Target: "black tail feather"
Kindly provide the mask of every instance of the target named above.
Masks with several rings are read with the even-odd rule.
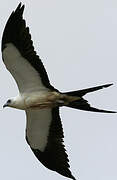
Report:
[[[80,99],[71,101],[67,104],[65,106],[77,109],[88,111],[96,112],[109,113],[117,113],[114,111],[104,110],[95,108],[90,106],[90,104],[83,98],[82,98],[85,94],[96,91],[101,89],[106,88],[114,84],[105,84],[107,85],[103,85],[95,87],[84,89],[82,90],[74,91],[63,93],[64,94],[70,97],[70,96],[73,97],[80,97]]]
[[[101,89],[106,88],[114,84],[106,84],[104,85],[98,86],[90,88],[80,90],[68,92],[63,93],[70,96],[76,96],[81,97],[88,93],[96,91]]]
[[[82,110],[94,112],[109,113],[117,113],[114,111],[104,110],[95,108],[90,106],[90,104],[88,104],[88,102],[84,99],[83,98],[80,100],[71,102],[66,106],[69,107]]]

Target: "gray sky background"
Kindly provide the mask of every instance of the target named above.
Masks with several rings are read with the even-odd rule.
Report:
[[[88,95],[85,97],[95,106],[101,108],[112,110],[117,110],[117,57],[117,1],[115,0],[59,0],[24,0],[25,6],[25,11],[24,16],[30,29],[35,48],[43,61],[46,68],[52,84],[57,88],[62,91],[77,90],[107,83],[114,83],[114,86]],[[85,180],[117,180],[117,114],[104,114],[85,112],[78,110],[63,108],[61,110],[61,114],[65,135],[65,143],[69,158],[72,172],[76,179]],[[5,180],[22,180],[26,179],[30,180],[34,179],[47,180],[60,180],[68,179],[60,175],[45,168],[35,157],[31,151],[25,140],[25,113],[22,111],[8,108],[3,111],[2,106],[6,101],[10,97],[17,95],[18,92],[16,84],[14,80],[7,70],[6,70],[1,57],[0,66],[0,80],[1,84],[0,91],[0,179]],[[5,0],[1,2],[0,9],[0,33],[1,37],[6,22],[9,16],[19,3],[17,0]]]

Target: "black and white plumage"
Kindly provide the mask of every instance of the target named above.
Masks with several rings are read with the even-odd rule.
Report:
[[[9,18],[4,30],[2,41],[2,57],[7,69],[8,69],[15,79],[19,89],[19,94],[18,96],[7,101],[7,103],[3,106],[6,107],[7,106],[19,109],[25,110],[27,119],[26,134],[26,139],[32,150],[38,159],[42,162],[44,166],[61,174],[62,175],[75,180],[69,169],[69,163],[68,156],[65,149],[63,142],[64,135],[63,134],[63,130],[59,113],[59,106],[66,106],[87,111],[102,112],[112,113],[113,111],[100,110],[95,108],[91,107],[88,103],[83,97],[85,94],[104,88],[108,87],[113,84],[109,84],[77,91],[62,93],[60,92],[51,85],[46,71],[39,56],[38,56],[34,50],[33,44],[29,30],[23,17],[24,5],[22,7],[21,2],[15,11],[14,10]]]

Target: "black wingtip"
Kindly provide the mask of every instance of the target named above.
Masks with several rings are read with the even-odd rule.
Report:
[[[20,9],[20,8],[22,4],[21,2],[20,2],[17,7],[16,10]]]
[[[23,5],[20,10],[21,16],[23,14],[25,6]]]
[[[23,6],[21,2],[20,2],[15,11],[15,12],[19,12],[20,10],[20,14],[24,14],[23,13],[25,7],[24,3]]]
[[[21,9],[22,3],[20,2],[17,7],[15,11],[19,11],[20,7]]]

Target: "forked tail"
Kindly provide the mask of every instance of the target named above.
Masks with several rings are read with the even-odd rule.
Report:
[[[96,112],[109,113],[116,113],[115,111],[111,111],[99,109],[92,107],[90,105],[87,100],[86,100],[82,97],[88,93],[96,91],[101,89],[106,88],[114,84],[105,84],[107,85],[103,85],[91,88],[81,90],[68,92],[63,93],[63,94],[68,96],[68,100],[70,97],[70,99],[69,103],[64,104],[64,106],[65,106],[77,109],[88,111]],[[72,99],[73,96],[73,101]]]

